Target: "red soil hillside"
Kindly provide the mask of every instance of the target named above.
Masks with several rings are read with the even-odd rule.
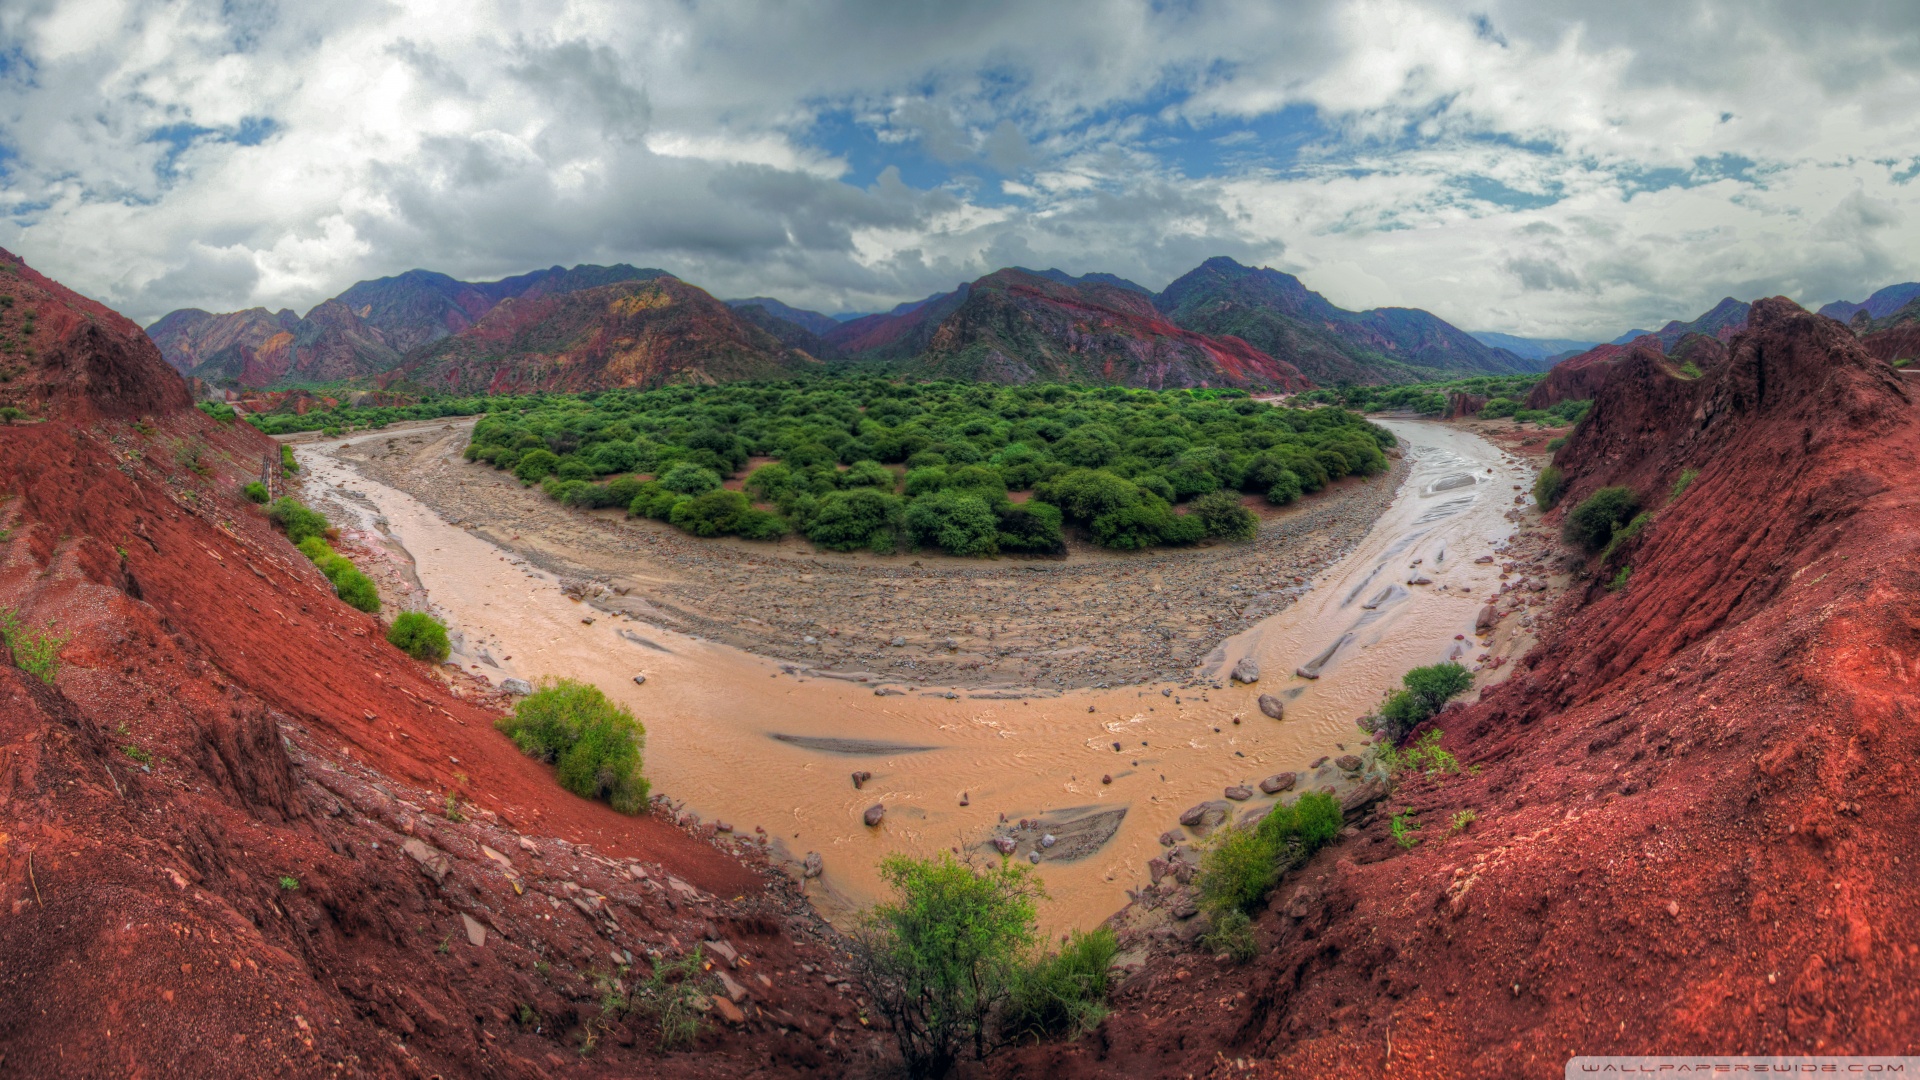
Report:
[[[1898,374],[1862,349],[1845,327],[1777,298],[1756,303],[1724,366],[1697,381],[1677,378],[1651,349],[1615,364],[1559,459],[1572,483],[1565,506],[1608,484],[1632,486],[1652,513],[1649,524],[1565,597],[1537,647],[1510,680],[1434,719],[1447,747],[1479,772],[1406,779],[1387,803],[1280,886],[1259,922],[1260,957],[1238,969],[1192,953],[1155,960],[1124,988],[1104,1027],[1077,1048],[1041,1049],[1002,1063],[1005,1076],[1558,1077],[1572,1053],[1920,1054],[1920,724],[1920,413]],[[1405,852],[1387,836],[1387,811],[1416,810],[1423,843]],[[1479,819],[1456,836],[1444,824],[1465,808]],[[1678,478],[1699,473],[1676,498]]]
[[[538,391],[573,391],[787,376],[817,367],[817,360],[783,345],[769,333],[747,322],[704,291],[667,275],[562,293],[540,294],[504,300],[470,327],[419,350],[391,377],[456,391],[502,394]]]
[[[1126,288],[1098,282],[1067,283],[1019,270],[1003,270],[974,282],[963,303],[939,323],[915,369],[931,376],[1019,383],[1036,381],[1093,382],[1152,388],[1227,386],[1295,391],[1311,386],[1294,366],[1269,356],[1235,336],[1212,337],[1178,327],[1154,307],[1153,298]]]
[[[1528,409],[1547,409],[1563,401],[1592,399],[1613,374],[1614,368],[1642,349],[1658,359],[1664,360],[1677,369],[1690,362],[1704,373],[1714,371],[1727,357],[1727,347],[1720,339],[1702,334],[1690,334],[1674,344],[1671,353],[1663,352],[1660,339],[1653,335],[1641,336],[1628,345],[1604,344],[1555,365],[1544,379],[1534,387],[1525,402]]]
[[[0,1074],[48,1076],[320,1076],[785,1075],[800,1066],[834,1068],[864,1044],[847,998],[783,976],[803,960],[833,971],[835,958],[800,905],[756,869],[655,817],[630,818],[569,794],[490,726],[496,714],[456,695],[436,671],[386,645],[378,622],[341,604],[314,568],[235,493],[278,451],[265,436],[190,409],[184,385],[136,326],[1,255],[0,289],[36,317],[27,366],[5,392],[39,419],[0,429],[0,610],[65,639],[58,670],[36,678],[25,643],[0,664]],[[704,1054],[661,1057],[648,1020],[602,1013],[608,980],[645,974],[652,954],[681,954],[706,936],[730,940],[741,955],[739,1020],[703,1037]],[[451,794],[467,821],[444,813]],[[589,1031],[599,1050],[580,1056]]]

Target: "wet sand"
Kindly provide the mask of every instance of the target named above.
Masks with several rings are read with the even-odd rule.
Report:
[[[1051,896],[1042,913],[1049,927],[1093,926],[1122,905],[1182,810],[1241,785],[1358,747],[1363,735],[1353,725],[1406,670],[1472,648],[1474,615],[1498,587],[1499,566],[1475,563],[1514,532],[1514,488],[1532,481],[1527,465],[1464,430],[1432,422],[1385,420],[1408,444],[1406,475],[1385,513],[1351,553],[1300,589],[1301,600],[1221,642],[1183,682],[1063,690],[1052,697],[927,688],[919,681],[889,680],[901,692],[879,697],[873,685],[812,674],[814,667],[755,654],[639,617],[602,610],[563,594],[561,575],[440,516],[418,498],[361,475],[344,444],[390,439],[392,432],[299,444],[307,490],[331,515],[403,547],[432,607],[459,634],[460,662],[493,677],[588,679],[633,710],[648,727],[646,769],[657,790],[748,835],[763,825],[785,855],[821,852],[825,873],[808,887],[824,914],[837,920],[878,895],[877,861],[890,851],[974,850],[1002,819],[1041,817],[1095,838],[1052,848],[1038,870]],[[1255,656],[1263,676],[1253,687],[1225,683],[1234,660]],[[1290,673],[1348,634],[1314,681]],[[1261,692],[1286,699],[1286,720],[1270,721],[1256,706]],[[1061,629],[1066,648],[1104,631],[1091,624]],[[887,808],[878,828],[862,825],[862,813],[877,803]],[[1369,611],[1362,606],[1393,583],[1404,589]],[[682,572],[638,562],[632,577]],[[849,778],[855,770],[873,774],[861,790]]]

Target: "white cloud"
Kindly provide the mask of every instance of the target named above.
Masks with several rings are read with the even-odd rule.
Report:
[[[666,267],[724,295],[769,295],[829,310],[891,306],[1012,262],[1121,273],[1155,287],[1214,253],[1290,268],[1340,304],[1416,304],[1472,328],[1596,338],[1701,310],[1722,296],[1784,292],[1814,304],[1919,275],[1920,12],[1790,2],[1499,0],[1470,7],[1424,0],[987,3],[938,5],[582,0],[337,0],[332,4],[28,0],[0,9],[0,40],[18,43],[0,71],[0,240],[44,269],[146,321],[173,307],[309,306],[358,279],[424,266],[478,278],[558,263],[621,260]]]

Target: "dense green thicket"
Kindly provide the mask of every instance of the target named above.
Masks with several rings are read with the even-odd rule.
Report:
[[[1342,477],[1385,471],[1392,435],[1343,409],[1274,408],[1235,390],[1164,391],[954,383],[901,384],[876,377],[526,397],[476,423],[467,457],[494,464],[570,506],[622,508],[706,536],[778,537],[792,530],[826,549],[892,551],[909,544],[965,555],[1060,552],[1070,524],[1103,546],[1126,549],[1253,536],[1258,520],[1233,501],[1250,492],[1282,505]],[[743,493],[728,492],[722,484],[740,476]],[[1016,502],[1010,493],[1032,491],[1032,501]]]
[[[1298,395],[1294,401],[1336,405],[1363,412],[1384,411],[1411,411],[1425,415],[1437,415],[1445,410],[1448,393],[1453,392],[1485,396],[1491,399],[1523,397],[1544,375],[1482,376],[1441,381],[1386,386],[1368,385],[1346,385],[1318,388]]]
[[[378,430],[396,422],[479,415],[511,406],[515,398],[482,396],[459,397],[428,395],[416,404],[389,406],[355,406],[342,404],[330,409],[313,410],[304,414],[280,413],[248,414],[246,421],[269,435],[314,431],[335,435],[357,430]],[[334,391],[344,397],[355,391],[339,388]]]
[[[1590,552],[1606,547],[1617,529],[1623,527],[1635,516],[1640,506],[1639,496],[1630,488],[1622,486],[1601,487],[1568,513],[1564,527],[1564,536],[1571,542],[1580,544]]]
[[[1057,953],[1040,945],[1035,902],[1045,891],[1028,866],[1006,861],[982,870],[943,853],[921,861],[899,854],[886,857],[879,868],[895,897],[868,910],[853,937],[855,956],[874,1006],[894,1032],[910,1076],[945,1077],[962,1059],[977,1059],[1012,1041],[1088,1031],[1104,1017],[1110,966],[1118,948],[1111,929],[1073,934]]]
[[[641,774],[644,729],[628,710],[610,701],[597,687],[571,680],[547,681],[534,693],[519,701],[514,713],[495,722],[498,729],[507,734],[523,752],[556,765],[558,780],[564,788],[585,797],[606,799],[620,813],[639,814],[645,806],[650,784]]]

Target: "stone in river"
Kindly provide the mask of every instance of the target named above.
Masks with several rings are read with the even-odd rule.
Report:
[[[1180,824],[1192,828],[1210,828],[1225,820],[1230,811],[1230,807],[1226,802],[1216,800],[1200,803],[1182,813],[1178,819]]]
[[[992,839],[991,844],[1003,855],[1011,855],[1017,847],[1017,842],[1013,837],[1005,836],[997,836]]]
[[[1233,681],[1244,683],[1253,683],[1258,681],[1260,677],[1260,669],[1256,660],[1250,655],[1241,658],[1234,667],[1230,676]]]
[[[882,822],[885,812],[883,804],[876,804],[864,811],[863,820],[868,827],[876,827]]]
[[[1292,789],[1297,779],[1296,775],[1291,772],[1271,775],[1261,781],[1258,786],[1263,793],[1270,795],[1278,794]]]
[[[1483,633],[1492,629],[1497,623],[1499,619],[1498,609],[1492,605],[1485,605],[1477,616],[1475,626],[1476,632]]]
[[[1258,700],[1258,705],[1261,712],[1271,718],[1277,720],[1284,720],[1284,703],[1277,697],[1270,694],[1261,694]]]
[[[644,685],[648,678],[643,674],[637,674],[632,677],[633,683],[637,685]]]
[[[872,778],[872,774],[868,771],[855,771],[851,775],[851,779],[854,787],[858,790],[863,788],[864,783]]]
[[[1224,794],[1227,799],[1238,801],[1244,801],[1253,798],[1253,790],[1240,784],[1225,789]]]
[[[807,878],[817,878],[823,873],[823,858],[818,852],[808,852],[802,863],[803,876]]]
[[[1359,772],[1363,765],[1362,760],[1357,756],[1349,754],[1340,756],[1335,762],[1338,767],[1345,771],[1352,772]]]

